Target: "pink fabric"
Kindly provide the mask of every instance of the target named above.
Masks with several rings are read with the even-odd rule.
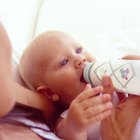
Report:
[[[134,133],[133,140],[140,140],[140,117],[136,125]]]

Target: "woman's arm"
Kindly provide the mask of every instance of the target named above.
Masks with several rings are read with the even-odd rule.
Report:
[[[107,118],[106,119],[102,121],[101,130],[103,140],[133,140],[133,133],[137,122],[140,115],[140,108],[139,110],[140,104],[140,97],[138,96],[129,96],[127,100],[126,101],[121,103],[116,107],[115,107],[113,112],[112,110],[112,115]]]
[[[52,119],[52,117],[56,111],[56,108],[52,102],[44,96],[33,92],[34,91],[29,90],[15,82],[13,77],[11,57],[12,53],[11,44],[10,42],[7,34],[6,31],[1,23],[0,24],[0,66],[1,64],[0,69],[0,117],[5,115],[14,107],[15,103],[15,102],[19,102],[23,104],[27,105],[40,109],[45,113],[48,120]]]
[[[2,116],[4,115],[12,109],[14,105],[15,101],[13,86],[13,75],[12,71],[11,56],[11,47],[9,39],[5,30],[2,24],[0,22],[0,116]]]
[[[140,60],[140,55],[127,55],[123,57],[122,58],[122,59],[131,60]]]
[[[51,119],[55,116],[53,115],[58,112],[56,107],[52,101],[47,98],[43,95],[36,93],[35,92],[28,89],[22,86],[15,82],[14,81],[15,97],[15,101],[26,105],[31,106],[35,108],[37,108],[43,111],[45,114],[48,121],[53,120]]]
[[[132,95],[134,96],[130,96],[123,102],[122,102],[117,106],[116,106],[112,112],[111,116],[102,121],[101,126],[101,131],[103,140],[132,140],[133,138],[133,134],[135,127],[140,115],[140,96],[136,96]],[[140,60],[140,56],[136,55],[128,55],[126,56],[125,56],[121,59],[134,60]],[[113,86],[111,82],[111,80],[107,80],[111,83],[107,85],[111,85],[111,89],[113,89]],[[110,79],[109,77],[108,79]],[[121,96],[121,93],[120,94]]]

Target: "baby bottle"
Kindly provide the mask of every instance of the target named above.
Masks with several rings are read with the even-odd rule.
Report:
[[[121,59],[117,60],[101,61],[91,62],[93,63],[88,63],[84,69],[83,74],[83,76],[86,82],[90,83],[92,86],[96,86],[101,85],[102,76],[105,75],[107,75],[111,77],[115,90],[119,92],[127,93],[136,95],[140,95],[140,60],[124,60]]]

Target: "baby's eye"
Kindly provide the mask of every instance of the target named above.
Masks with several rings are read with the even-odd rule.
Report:
[[[77,48],[76,49],[76,53],[78,54],[82,52],[83,48],[81,47]]]
[[[68,59],[65,59],[60,62],[60,66],[63,66],[67,64],[68,63]]]

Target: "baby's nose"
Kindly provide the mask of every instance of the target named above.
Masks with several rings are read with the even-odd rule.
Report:
[[[75,62],[75,66],[76,68],[85,67],[86,63],[86,61],[85,57],[81,56],[77,58]]]

